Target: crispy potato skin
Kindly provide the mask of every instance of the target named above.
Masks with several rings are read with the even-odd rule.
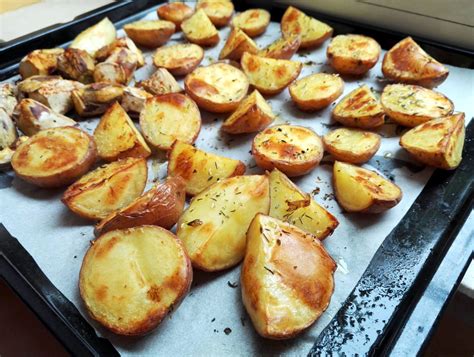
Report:
[[[166,43],[174,32],[176,28],[173,22],[162,20],[144,20],[126,24],[123,28],[127,35],[129,37],[138,45],[149,48],[156,48]]]
[[[162,67],[167,69],[172,74],[178,76],[186,75],[191,72],[202,62],[204,55],[204,50],[199,46],[195,44],[177,44],[158,48],[153,57],[153,62],[156,67]]]
[[[217,27],[221,27],[226,26],[229,22],[234,10],[234,7],[231,1],[225,0],[198,0],[196,7],[196,11],[203,10],[209,18],[212,23]]]
[[[134,87],[125,87],[123,91],[123,95],[121,101],[121,106],[130,116],[134,117],[138,117],[144,106],[146,100],[152,97],[153,95],[142,89]]]
[[[269,24],[270,20],[270,13],[263,9],[249,9],[233,17],[232,22],[232,27],[239,28],[243,31],[250,37],[256,37],[264,33]]]
[[[174,77],[170,74],[168,70],[164,68],[158,68],[152,75],[152,76],[136,84],[136,86],[142,88],[153,95],[160,96],[165,94],[182,92],[182,89]]]
[[[94,59],[85,51],[80,49],[72,48],[68,48],[58,57],[57,64],[57,69],[60,74],[65,78],[75,80],[87,84],[93,82],[93,73],[95,66]]]
[[[175,2],[171,3],[168,3],[162,6],[157,9],[157,14],[160,19],[172,22],[175,24],[177,32],[181,29],[181,23],[192,15],[194,11],[193,9],[184,3],[180,2]]]
[[[183,248],[181,241],[172,233],[160,227],[143,225],[143,226],[108,232],[95,240],[85,255],[80,271],[79,286],[81,297],[91,317],[112,332],[122,335],[144,335],[156,327],[166,315],[176,309],[189,291],[193,275],[191,264]],[[155,263],[160,269],[152,269],[148,261]],[[120,295],[121,299],[117,301],[116,297]]]
[[[76,112],[82,117],[89,117],[99,115],[105,113],[110,106],[117,101],[121,100],[123,93],[123,86],[106,83],[93,83],[78,90],[74,90],[72,93],[72,99]]]
[[[134,42],[128,37],[122,37],[117,39],[110,44],[103,47],[98,51],[97,51],[95,55],[95,59],[99,62],[103,62],[108,58],[119,48],[125,48],[131,51],[136,57],[137,63],[137,67],[142,67],[145,63],[142,51],[138,49]]]
[[[240,61],[241,58],[244,52],[248,52],[252,54],[256,54],[259,50],[258,47],[252,39],[248,36],[239,28],[233,28],[227,39],[225,44],[220,53],[219,59],[227,59],[231,60]]]
[[[197,9],[195,13],[190,17],[181,23],[181,29],[183,33],[188,41],[205,47],[210,47],[214,46],[219,42],[220,38],[219,33],[209,18],[206,14],[203,9]]]
[[[112,51],[110,56],[105,61],[98,64],[95,68],[93,75],[95,82],[102,82],[123,85],[127,85],[132,80],[135,71],[138,66],[138,57],[136,53],[125,47],[117,47]]]
[[[103,47],[108,45],[115,41],[116,37],[116,30],[113,24],[108,18],[104,18],[103,20],[81,32],[73,41],[69,47],[84,50],[88,52],[93,58],[97,51]]]
[[[43,49],[35,50],[31,52],[25,57],[20,61],[19,68],[19,72],[22,78],[25,79],[32,76],[39,75],[48,75],[56,71],[58,63],[58,57],[65,51],[61,48],[55,48],[51,49]]]
[[[284,59],[289,60],[298,50],[300,46],[301,42],[300,36],[296,35],[289,35],[287,38],[283,37],[279,39],[272,43],[264,49],[257,53],[259,56],[264,57],[278,59]]]

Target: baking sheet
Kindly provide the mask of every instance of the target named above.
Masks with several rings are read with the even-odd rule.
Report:
[[[297,338],[287,341],[274,341],[262,339],[256,334],[241,302],[239,282],[240,266],[218,273],[203,273],[196,270],[191,291],[177,310],[149,335],[139,338],[126,338],[113,335],[89,319],[79,297],[78,278],[81,262],[93,236],[92,223],[74,215],[59,201],[63,190],[43,190],[17,179],[11,171],[1,180],[0,201],[0,220],[31,254],[43,271],[57,288],[74,303],[100,334],[108,338],[122,355],[204,355],[209,356],[232,355],[306,355],[320,332],[334,316],[359,279],[386,235],[396,226],[423,188],[432,173],[432,169],[424,168],[410,160],[407,154],[398,147],[399,127],[387,123],[380,132],[385,137],[376,156],[365,166],[379,171],[392,179],[402,188],[404,196],[399,205],[384,214],[368,216],[343,213],[333,198],[331,184],[331,157],[325,156],[321,165],[311,173],[294,181],[305,191],[314,193],[314,198],[336,216],[340,224],[332,236],[325,240],[324,245],[339,266],[335,274],[335,290],[329,308],[314,325]],[[219,128],[224,115],[202,112],[203,126],[196,144],[198,148],[243,160],[248,166],[247,173],[260,173],[249,153],[251,141],[255,135],[231,136],[220,133]],[[314,113],[303,113],[292,104],[287,89],[282,93],[268,99],[278,117],[275,124],[288,122],[313,128],[318,134],[323,135],[336,125],[330,119],[331,106],[325,110]],[[474,115],[474,70],[450,67],[451,72],[447,80],[437,89],[453,100],[458,111],[465,111],[467,121]],[[332,72],[324,63],[326,42],[320,49],[300,53],[293,58],[305,64],[300,77],[320,71]],[[384,85],[379,64],[362,80],[346,80],[344,95],[364,82],[380,91]],[[154,180],[165,176],[166,166],[161,156],[150,159],[149,184]],[[262,48],[280,36],[278,24],[272,22],[266,32],[255,40]],[[219,45],[206,51],[203,66],[216,60],[230,29],[225,28],[220,31],[221,39]],[[149,51],[146,66],[136,72],[137,80],[147,77],[154,71]],[[81,127],[91,133],[98,119],[81,121]],[[177,32],[169,43],[180,42],[183,34]],[[156,18],[154,11],[147,18]]]

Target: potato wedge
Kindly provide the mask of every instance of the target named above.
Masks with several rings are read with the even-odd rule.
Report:
[[[16,97],[17,93],[17,89],[13,84],[9,83],[4,83],[0,85],[0,109],[2,109],[6,112],[8,116],[12,116],[14,110],[18,102]]]
[[[142,89],[134,87],[125,87],[123,90],[123,95],[121,101],[121,106],[130,116],[134,117],[138,117],[144,106],[146,100],[152,97],[153,95]]]
[[[397,205],[402,198],[402,192],[399,187],[374,171],[339,161],[335,161],[333,169],[333,183],[335,195],[340,206],[347,212],[380,213],[385,211]]]
[[[192,15],[194,11],[191,7],[182,2],[171,2],[173,3],[168,3],[161,6],[157,9],[157,14],[160,19],[172,22],[176,25],[176,30],[181,30],[181,23]]]
[[[287,176],[277,169],[273,169],[269,175],[270,185],[270,200],[271,204],[269,214],[270,216],[292,224],[305,231],[312,234],[321,241],[333,233],[339,223],[335,217],[312,199],[310,195],[304,192],[290,180]]]
[[[252,54],[256,54],[259,50],[255,42],[241,30],[238,28],[233,28],[228,37],[225,44],[220,53],[219,59],[227,59],[231,60],[240,61],[241,58],[244,52],[248,52]]]
[[[167,69],[172,75],[185,75],[193,71],[201,62],[204,56],[204,50],[199,46],[195,44],[177,44],[173,45],[158,48],[153,57],[153,62],[156,67],[162,67]]]
[[[248,92],[249,82],[247,78],[243,72],[230,64],[222,63],[217,63],[204,67],[199,67],[187,76],[184,81],[186,93],[197,103],[199,107],[210,112],[222,113],[235,110]]]
[[[381,143],[381,137],[376,133],[349,128],[339,128],[330,132],[323,137],[324,149],[333,156],[336,160],[356,164],[361,164],[367,162],[373,157],[380,147]]]
[[[96,160],[96,147],[92,137],[83,131],[74,127],[69,126],[42,130],[18,146],[12,159],[12,166],[17,176],[28,182],[41,187],[61,187],[69,184],[87,172]]]
[[[19,68],[19,72],[23,80],[24,79],[38,75],[48,75],[56,71],[58,62],[58,58],[65,50],[61,48],[54,48],[52,49],[41,49],[35,50],[31,52],[20,61]]]
[[[234,7],[231,1],[227,0],[198,0],[196,6],[196,11],[203,10],[215,26],[220,27],[226,26],[229,22],[234,10]]]
[[[121,100],[123,93],[123,87],[119,85],[115,85],[107,83],[94,83],[77,90],[73,91],[72,96],[73,101],[76,112],[82,117],[88,117],[100,115],[106,112],[107,109],[115,102]]]
[[[93,74],[95,67],[95,63],[93,58],[85,51],[80,49],[72,48],[68,48],[58,57],[57,62],[57,69],[60,74],[65,78],[75,80],[87,84],[93,82]]]
[[[214,46],[218,43],[220,38],[219,33],[205,12],[201,9],[196,11],[192,16],[185,20],[181,24],[181,28],[184,35],[188,41],[199,45],[209,47]]]
[[[98,51],[96,52],[95,59],[99,62],[103,62],[113,54],[117,48],[125,48],[129,50],[135,54],[137,61],[137,68],[142,67],[145,63],[144,57],[142,52],[130,38],[124,36],[115,40],[115,41],[108,45],[103,47]]]
[[[336,74],[316,73],[293,82],[289,87],[289,92],[293,101],[302,110],[309,111],[322,109],[328,106],[342,94],[344,89],[344,81]]]
[[[324,150],[322,140],[315,132],[308,128],[292,125],[278,125],[266,129],[255,136],[252,146],[252,154],[257,165],[263,169],[270,170],[276,168],[283,172],[290,177],[303,175],[314,169],[322,159]]]
[[[341,99],[334,108],[332,112],[332,118],[336,121],[346,126],[367,129],[372,129],[377,128],[384,124],[385,120],[385,114],[384,109],[370,88],[365,84],[352,91]]]
[[[199,109],[192,99],[185,95],[178,93],[173,93],[151,98],[146,100],[144,108],[140,114],[140,126],[144,136],[148,143],[156,148],[164,150],[169,150],[176,139],[187,143],[194,143],[200,131],[201,125],[201,118]]]
[[[11,167],[11,161],[15,152],[16,148],[22,143],[28,140],[30,138],[26,136],[20,136],[10,147],[6,147],[2,149],[0,149],[0,168],[1,170],[6,169],[10,169]]]
[[[130,228],[145,225],[156,225],[168,229],[172,228],[178,220],[184,208],[185,202],[185,181],[180,177],[169,177],[163,182],[156,185],[144,194],[133,201],[127,206],[118,211],[112,213],[102,220],[95,226],[95,236],[103,234],[112,230]]]
[[[108,45],[115,41],[116,37],[116,31],[114,26],[110,20],[106,17],[98,23],[90,27],[83,31],[74,39],[69,47],[84,50],[88,52],[93,58],[97,51],[103,47]]]
[[[248,78],[250,83],[263,94],[272,95],[280,93],[282,91],[297,78],[302,68],[302,62],[262,57],[245,52],[243,55],[241,61],[242,68]]]
[[[107,83],[127,85],[133,78],[134,73],[138,65],[138,58],[136,53],[124,47],[117,47],[105,61],[106,62],[99,63],[95,68],[93,75],[95,82],[102,82]]]
[[[12,119],[3,108],[0,108],[0,149],[4,149],[11,146],[15,142],[17,138],[17,133],[15,125]]]
[[[281,30],[284,38],[286,38],[292,35],[300,35],[301,39],[300,48],[312,48],[321,45],[324,41],[332,36],[333,30],[330,26],[309,16],[290,5],[285,12],[281,20]]]
[[[327,308],[334,290],[334,280],[333,275],[337,266],[318,239],[294,226],[262,214],[257,214],[253,220],[247,233],[247,248],[241,272],[241,286],[242,300],[256,330],[262,337],[274,339],[287,339],[295,336],[314,323]]]
[[[299,35],[288,35],[288,37],[282,37],[272,43],[264,49],[258,52],[257,54],[262,57],[272,58],[277,59],[284,59],[289,60],[297,52],[299,48],[301,43],[301,39]]]
[[[364,74],[374,67],[378,60],[381,52],[381,47],[374,39],[366,36],[352,34],[335,36],[331,41],[326,52],[328,60],[328,64],[338,72],[338,73],[358,76]]]
[[[112,161],[129,157],[140,158],[145,158],[151,155],[151,151],[147,144],[125,111],[116,101],[106,112],[102,117],[94,132],[94,139],[97,146],[98,156],[105,161]]]
[[[464,113],[457,113],[447,117],[436,119],[430,121],[419,125],[402,135],[400,139],[400,145],[410,153],[417,160],[427,165],[448,170],[455,169],[460,163],[462,159],[462,154],[465,138]]]
[[[177,82],[175,78],[164,68],[158,68],[149,78],[140,82],[135,85],[142,88],[148,92],[154,95],[160,96],[165,94],[176,93],[182,92],[183,90]]]
[[[426,53],[411,37],[407,37],[394,46],[385,54],[382,65],[382,71],[385,77],[394,81],[419,85],[424,87],[433,88],[441,84],[449,76],[449,70],[442,64]]]
[[[175,31],[176,28],[173,22],[161,20],[142,20],[126,24],[123,28],[127,35],[129,37],[138,45],[149,48],[156,48],[166,43]]]
[[[235,176],[243,175],[246,169],[245,165],[242,161],[228,158],[200,150],[189,144],[179,141],[175,141],[170,150],[168,156],[168,176],[173,177],[180,176],[185,180],[186,186],[186,193],[193,196],[198,194],[215,183],[224,179]]]
[[[414,127],[430,120],[446,116],[452,114],[454,109],[454,103],[441,93],[416,85],[394,84],[385,86],[381,96],[381,103],[386,114],[398,124],[409,127]]]
[[[101,220],[105,218],[113,212],[121,209],[129,204],[142,194],[146,184],[147,178],[147,164],[145,159],[141,158],[126,158],[102,166],[90,172],[82,177],[66,189],[61,200],[71,211],[84,218],[95,220]]]
[[[256,132],[262,130],[271,124],[275,118],[275,115],[272,111],[271,107],[257,90],[254,90],[251,94],[244,99],[233,113],[226,119],[222,125],[222,130],[227,133],[236,134]]]
[[[177,236],[182,241],[194,267],[206,271],[217,271],[232,267],[240,262],[244,256],[246,247],[246,232],[254,216],[258,213],[268,213],[270,203],[268,178],[264,175],[251,175],[247,176],[239,176],[228,178],[216,183],[193,198],[189,206],[180,218],[177,224]]]
[[[22,131],[26,136],[31,136],[42,130],[65,126],[74,126],[78,123],[72,119],[60,114],[56,113],[43,104],[31,99],[24,99],[17,105],[13,116],[18,129]]]
[[[79,282],[80,294],[91,317],[116,334],[125,335],[143,335],[155,328],[166,316],[174,310],[189,291],[192,280],[192,270],[190,262],[181,243],[173,233],[156,226],[143,226],[108,232],[95,240],[86,253],[81,268]]]
[[[260,35],[265,31],[268,26],[270,22],[270,14],[267,10],[261,9],[250,9],[245,11],[234,16],[232,20],[232,26],[235,28],[240,28],[244,32],[250,37],[255,37]]]

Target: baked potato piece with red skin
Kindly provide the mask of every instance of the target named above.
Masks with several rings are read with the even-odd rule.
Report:
[[[200,9],[195,12],[192,16],[182,22],[181,29],[184,35],[189,42],[194,43],[198,45],[206,47],[210,47],[214,46],[219,42],[220,38],[219,33],[216,28],[211,21],[204,11],[205,10]]]
[[[243,31],[250,37],[255,37],[260,35],[265,31],[268,26],[270,22],[270,14],[267,10],[261,9],[250,9],[245,11],[234,16],[232,20],[232,26],[235,28],[239,28]]]
[[[280,38],[272,43],[262,50],[257,53],[259,56],[277,59],[282,59],[289,60],[298,50],[300,46],[301,42],[300,36],[296,35],[289,35],[288,37],[284,37]]]
[[[219,58],[220,60],[225,59],[240,61],[241,58],[244,52],[248,52],[252,54],[256,54],[259,50],[255,42],[240,29],[238,28],[233,28],[228,37],[225,44],[220,53]]]
[[[198,0],[196,6],[196,11],[203,10],[209,18],[212,23],[217,27],[221,27],[226,26],[229,22],[234,10],[234,7],[231,1],[227,0]]]
[[[4,149],[9,147],[16,141],[17,137],[17,131],[14,123],[11,117],[7,113],[4,109],[0,108],[0,149]]]
[[[146,100],[154,96],[152,94],[140,88],[132,87],[125,87],[123,90],[123,95],[121,99],[121,105],[124,110],[132,117],[138,117],[144,106]]]
[[[86,84],[90,83],[94,81],[93,75],[95,67],[95,61],[86,51],[79,49],[72,48],[68,48],[58,57],[57,64],[57,69],[59,73],[65,78],[77,81]]]
[[[145,63],[144,57],[142,52],[130,38],[124,36],[116,39],[115,41],[110,44],[103,47],[95,54],[95,58],[98,62],[102,62],[111,56],[114,51],[118,48],[125,48],[129,50],[135,54],[137,61],[137,66],[138,68],[142,67]]]
[[[162,67],[167,69],[172,74],[178,76],[187,74],[193,71],[201,62],[204,56],[204,50],[199,46],[195,44],[176,44],[158,48],[153,57],[153,62],[156,67]]]
[[[188,18],[194,13],[194,10],[183,2],[171,2],[173,3],[168,3],[161,6],[157,10],[157,14],[160,19],[172,22],[175,24],[177,32],[181,29],[181,23]]]
[[[23,80],[24,79],[38,75],[48,75],[53,73],[57,70],[58,58],[65,50],[61,48],[53,48],[51,49],[41,49],[35,50],[31,52],[20,61],[19,68],[19,72]]]
[[[133,41],[133,42],[141,46],[149,48],[156,48],[166,43],[175,32],[176,28],[173,22],[162,20],[142,20],[126,24],[123,28],[129,38],[130,37]]]
[[[69,47],[84,50],[88,52],[94,58],[98,50],[112,43],[116,40],[116,30],[114,24],[106,17],[96,24],[88,28],[83,31],[74,39]]]
[[[109,107],[114,103],[121,100],[122,98],[124,88],[120,85],[116,85],[108,83],[93,83],[78,90],[72,91],[72,99],[76,112],[82,117],[90,117],[100,115],[106,112]]]
[[[95,68],[93,75],[95,82],[102,82],[121,85],[126,85],[133,79],[134,73],[138,65],[138,58],[135,52],[132,51],[125,47],[117,47],[105,61],[98,64]]]
[[[171,75],[167,69],[163,68],[159,68],[147,79],[143,80],[136,84],[136,86],[142,88],[148,92],[156,96],[159,96],[172,93],[178,93],[184,91],[177,82],[175,78]]]
[[[18,103],[17,97],[17,90],[16,86],[10,83],[4,83],[0,85],[0,109],[2,109],[6,112],[8,116],[12,116],[14,109]]]

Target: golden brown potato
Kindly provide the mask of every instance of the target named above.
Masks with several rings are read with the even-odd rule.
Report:
[[[32,76],[41,75],[48,75],[56,71],[57,68],[58,58],[65,50],[61,48],[54,48],[52,49],[41,49],[35,50],[31,52],[20,61],[19,68],[19,72],[22,78],[25,79]]]
[[[119,85],[115,85],[107,83],[93,83],[78,90],[73,91],[72,96],[73,101],[76,112],[82,117],[88,117],[100,115],[102,114],[114,103],[121,100],[123,93],[123,87]]]
[[[230,64],[222,63],[217,63],[204,67],[199,67],[187,76],[184,81],[186,93],[197,103],[199,107],[210,112],[222,113],[235,110],[248,92],[249,82],[247,78],[243,72]]]
[[[10,169],[11,165],[11,161],[15,152],[16,148],[22,143],[28,140],[30,138],[25,136],[20,136],[10,147],[6,147],[2,149],[0,149],[0,169]]]
[[[394,81],[420,85],[425,87],[432,88],[441,84],[449,76],[449,70],[442,64],[426,53],[411,37],[407,37],[398,43],[385,54],[382,65],[382,71],[385,77]]]
[[[121,209],[129,204],[142,194],[147,180],[147,164],[145,159],[141,158],[128,158],[116,161],[100,167],[90,172],[83,176],[77,181],[67,188],[62,197],[62,201],[71,211],[84,218],[95,220],[99,220],[103,219],[113,212]]]
[[[264,49],[258,52],[258,56],[278,59],[284,59],[289,60],[298,50],[300,46],[301,42],[300,36],[295,34],[296,35],[289,35],[288,37],[284,37],[280,38],[272,43]]]
[[[142,51],[138,49],[134,42],[128,37],[120,37],[110,44],[103,47],[95,53],[95,58],[98,62],[102,62],[111,56],[114,51],[118,48],[125,48],[129,50],[135,54],[137,61],[137,67],[142,67],[145,63]]]
[[[140,114],[140,126],[144,136],[148,143],[156,148],[164,150],[169,150],[176,139],[186,143],[194,143],[200,131],[201,125],[201,118],[199,109],[192,99],[185,95],[178,93],[173,93],[151,98],[146,100],[144,108]]]
[[[155,328],[165,316],[175,310],[190,289],[192,278],[192,270],[190,262],[181,243],[173,233],[156,226],[140,226],[106,233],[93,242],[85,256],[81,268],[79,282],[80,294],[91,317],[113,332],[122,335],[143,335]]]
[[[95,82],[101,82],[126,85],[132,80],[135,71],[138,65],[138,58],[136,53],[124,47],[117,47],[105,61],[98,64],[95,68],[93,75]]]
[[[247,248],[241,272],[241,290],[243,302],[257,332],[265,338],[278,339],[285,339],[294,337],[315,322],[328,306],[334,289],[334,280],[333,275],[337,266],[318,239],[294,226],[262,214],[257,214],[253,220],[247,233]]]
[[[123,91],[123,95],[121,101],[122,108],[132,117],[138,117],[144,106],[146,100],[152,97],[153,95],[142,89],[134,87],[125,87]]]
[[[176,25],[176,30],[181,30],[181,23],[192,15],[194,11],[193,9],[184,3],[180,2],[171,2],[173,3],[168,3],[161,6],[157,9],[157,14],[160,19],[172,22]]]
[[[102,117],[94,132],[94,139],[97,146],[98,156],[105,161],[114,161],[118,159],[122,159],[128,157],[145,158],[151,155],[151,151],[142,136],[133,123],[125,111],[116,101],[106,112]]]
[[[92,137],[83,131],[77,128],[69,126],[49,129],[40,131],[29,139],[18,146],[12,159],[12,166],[17,176],[26,181],[41,187],[61,187],[69,184],[89,170],[96,160],[96,147]]]
[[[402,192],[399,187],[374,171],[339,161],[335,161],[333,169],[333,184],[336,198],[340,206],[347,212],[380,213],[385,211],[393,207],[399,203],[402,198]]]
[[[177,44],[173,45],[158,48],[153,57],[153,62],[156,67],[162,67],[167,69],[172,75],[185,75],[193,71],[202,61],[204,56],[204,50],[199,46],[195,44]]]
[[[234,7],[231,1],[227,0],[198,0],[196,6],[196,11],[203,10],[215,26],[220,27],[226,26],[229,22],[234,10]]]
[[[73,41],[69,47],[84,50],[88,52],[93,58],[97,51],[103,47],[108,45],[115,41],[116,37],[116,31],[114,26],[108,18],[104,18],[103,20],[81,32]]]
[[[165,44],[173,34],[176,28],[173,22],[161,20],[142,20],[126,24],[123,28],[127,35],[129,37],[137,44],[144,47],[155,48]]]
[[[202,9],[196,11],[192,16],[182,22],[181,27],[182,31],[184,35],[188,41],[199,45],[208,47],[214,46],[218,43],[220,38],[219,33],[211,21]]]
[[[200,150],[189,144],[179,141],[175,141],[168,155],[168,175],[172,177],[179,176],[185,180],[186,186],[186,193],[193,196],[198,194],[210,186],[217,182],[230,177],[244,175],[246,168],[244,163],[238,160],[228,158]]]
[[[344,82],[338,75],[322,73],[316,73],[295,81],[289,87],[289,92],[293,101],[302,110],[309,111],[322,109],[328,106],[342,94],[344,89]]]
[[[352,75],[362,75],[369,71],[378,61],[381,51],[380,45],[373,39],[369,37],[360,35],[351,34],[347,35],[338,35],[331,40],[326,52],[329,65],[337,71],[338,73]]]
[[[0,85],[0,109],[2,109],[9,115],[7,116],[12,116],[14,110],[18,102],[16,97],[17,93],[17,87],[10,83],[4,83]]]
[[[300,35],[301,39],[300,48],[311,48],[319,46],[327,39],[331,37],[333,30],[330,26],[309,16],[292,6],[289,6],[281,19],[281,30],[284,38],[286,38],[292,35]]]
[[[240,262],[245,254],[246,244],[246,232],[254,216],[258,213],[268,213],[270,203],[268,178],[264,175],[249,175],[247,176],[238,176],[225,179],[216,183],[192,199],[190,204],[177,223],[177,236],[182,241],[194,267],[206,271],[217,271],[232,267]]]
[[[301,190],[285,175],[277,169],[273,169],[269,175],[270,183],[270,200],[271,204],[269,214],[269,216],[276,218],[294,225],[303,230],[314,235],[318,239],[322,240],[332,234],[339,224],[338,220],[330,213],[312,199],[310,195]]]
[[[263,94],[272,95],[277,94],[284,90],[287,86],[297,78],[301,70],[302,66],[301,62],[262,57],[245,52],[242,57],[241,62],[242,68],[248,78],[250,83]]]
[[[163,182],[156,185],[144,194],[133,201],[127,206],[118,211],[112,213],[102,220],[95,228],[95,236],[103,234],[112,230],[130,228],[145,225],[156,225],[168,229],[174,226],[178,220],[184,208],[186,195],[185,190],[185,181],[180,177],[169,177]]]
[[[262,130],[271,124],[275,118],[274,114],[271,107],[257,90],[254,90],[251,94],[244,99],[233,113],[226,119],[222,125],[222,130],[227,133],[236,134],[256,132]]]
[[[163,68],[158,68],[148,79],[138,82],[137,86],[142,88],[148,92],[154,95],[160,96],[165,94],[176,93],[182,92],[183,90],[177,82],[175,78],[169,73],[167,69]]]
[[[57,62],[57,69],[60,74],[65,78],[75,80],[87,84],[93,82],[93,74],[95,66],[94,59],[85,51],[80,49],[72,48],[68,48],[58,57]]]
[[[233,28],[228,37],[225,44],[220,53],[219,59],[227,59],[231,60],[240,61],[241,58],[244,52],[248,52],[252,54],[256,54],[259,50],[257,46],[254,41],[241,30],[238,28]]]
[[[232,26],[236,28],[240,28],[244,32],[250,37],[255,37],[260,35],[265,31],[268,26],[270,22],[270,13],[263,9],[249,9],[235,16],[232,20]]]
[[[413,127],[433,119],[451,115],[454,109],[454,103],[441,93],[416,85],[393,84],[385,86],[381,98],[381,103],[386,114],[397,123],[404,126]]]
[[[308,128],[292,125],[278,125],[266,129],[255,136],[252,146],[252,154],[257,165],[263,169],[270,170],[276,168],[283,172],[290,177],[303,175],[314,169],[322,159],[324,150],[322,140],[315,132]]]
[[[0,149],[6,148],[12,145],[16,141],[17,137],[17,132],[13,121],[11,117],[7,113],[4,109],[0,108]]]
[[[372,129],[377,128],[384,124],[385,120],[385,113],[383,108],[379,101],[375,96],[371,89],[366,85],[362,85],[343,97],[334,108],[332,112],[332,118],[338,122],[346,126],[367,129]]]
[[[424,164],[448,170],[455,169],[460,163],[462,159],[462,152],[465,140],[464,113],[459,113],[443,118],[435,119],[419,125],[402,135],[400,139],[400,145],[404,148],[418,160]]]

